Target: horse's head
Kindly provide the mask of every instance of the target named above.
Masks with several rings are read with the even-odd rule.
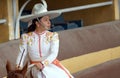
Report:
[[[25,74],[27,70],[27,62],[26,64],[23,68],[22,70],[12,70],[11,67],[10,63],[7,61],[6,67],[7,73],[7,78],[24,78]]]

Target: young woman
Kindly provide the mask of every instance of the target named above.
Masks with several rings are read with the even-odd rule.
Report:
[[[28,17],[27,19],[32,20],[31,23],[31,24],[28,28],[28,33],[23,34],[21,37],[20,45],[19,49],[20,49],[16,63],[16,66],[17,70],[21,70],[22,69],[24,60],[27,54],[28,54],[30,59],[30,63],[35,65],[32,69],[32,74],[33,78],[64,78],[73,78],[73,77],[66,68],[62,65],[60,63],[57,59],[57,57],[59,50],[59,38],[57,33],[55,32],[51,32],[47,30],[50,29],[51,24],[50,19],[53,17],[51,16],[57,17],[58,15],[54,12],[42,12],[44,13],[40,13],[39,18],[35,16]],[[39,6],[40,9],[40,5],[42,7],[44,6],[41,4],[36,4],[34,8]],[[42,11],[44,9],[42,9],[38,11]],[[34,10],[32,11],[36,11],[38,10]]]

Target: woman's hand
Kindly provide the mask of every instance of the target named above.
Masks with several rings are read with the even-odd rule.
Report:
[[[44,68],[43,64],[39,62],[40,63],[34,63],[39,70],[42,70]]]
[[[22,68],[18,65],[16,65],[16,70],[22,70]]]

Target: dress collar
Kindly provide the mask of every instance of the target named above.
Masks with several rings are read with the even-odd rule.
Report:
[[[40,33],[36,33],[38,32],[34,31],[35,34],[40,35],[44,34],[46,31],[47,30],[43,31]]]

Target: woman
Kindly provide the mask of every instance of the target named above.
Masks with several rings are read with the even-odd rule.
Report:
[[[50,19],[53,18],[54,18],[60,15],[61,14],[57,12],[53,12],[49,11],[48,13],[47,9],[46,12],[41,10],[45,9],[46,9],[45,5],[41,4],[36,4],[34,7],[32,12],[34,15],[29,16],[22,20],[27,21],[33,20],[31,22],[31,24],[28,29],[28,33],[22,35],[21,37],[20,50],[16,63],[16,67],[19,71],[20,70],[22,69],[24,60],[26,55],[28,54],[30,58],[30,63],[35,65],[32,69],[32,74],[33,78],[65,78],[73,78],[72,76],[66,68],[62,65],[60,63],[57,59],[58,52],[59,48],[59,41],[58,34],[55,32],[49,32],[48,29],[50,29],[51,24]],[[40,12],[38,13],[38,11],[42,11],[40,14]],[[40,10],[38,10],[38,6],[39,8]],[[37,14],[35,14],[36,12]],[[39,15],[39,19],[38,17]]]

